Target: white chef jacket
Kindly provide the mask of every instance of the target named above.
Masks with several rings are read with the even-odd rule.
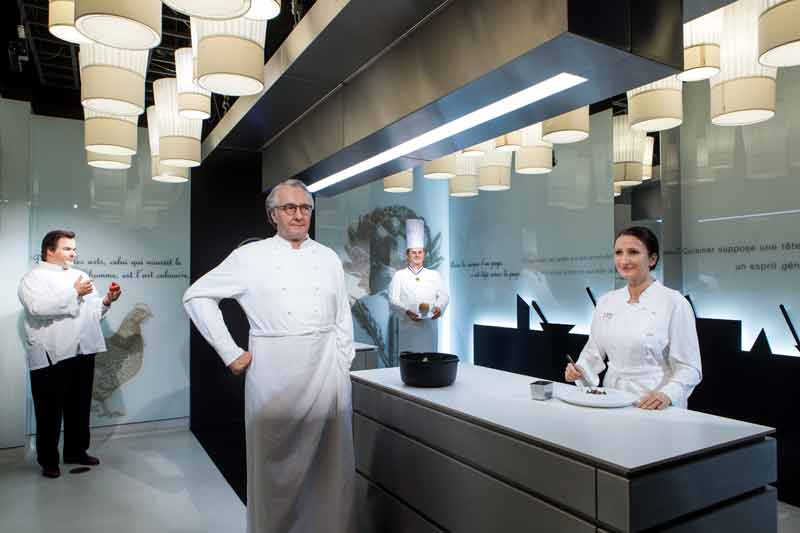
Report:
[[[430,314],[436,306],[441,309],[442,315],[449,302],[449,294],[443,286],[440,275],[437,271],[425,268],[415,274],[409,267],[396,271],[389,286],[389,299],[393,309],[399,315],[399,351],[428,352],[437,351],[437,342],[438,322],[427,318],[416,322],[406,315],[406,311],[411,311],[419,315],[419,303],[426,303],[430,304]]]
[[[278,236],[243,246],[230,254],[221,264],[194,283],[183,296],[185,308],[200,332],[229,366],[245,349],[236,345],[224,323],[218,304],[222,298],[235,298],[246,313],[250,326],[249,349],[253,357],[245,378],[245,414],[247,457],[247,528],[250,533],[305,533],[320,532],[343,533],[352,531],[354,478],[351,394],[349,368],[354,355],[353,326],[341,260],[332,250],[308,238],[295,250],[287,240]]]
[[[109,309],[103,302],[95,287],[93,292],[81,297],[73,286],[79,277],[89,278],[88,274],[76,269],[41,261],[21,279],[18,289],[18,296],[25,310],[26,348],[30,370],[36,370],[78,355],[105,352],[106,346],[100,323]]]
[[[608,371],[604,379],[605,386],[629,391],[641,396],[653,391],[663,392],[671,399],[672,405],[685,408],[690,394],[702,378],[701,361],[694,314],[690,305],[680,293],[665,287],[659,281],[655,281],[640,295],[638,303],[627,303],[631,296],[627,287],[612,291],[601,297],[594,312],[589,339],[582,352],[577,363],[595,387],[599,384],[598,374],[605,368],[604,358],[608,357]]]

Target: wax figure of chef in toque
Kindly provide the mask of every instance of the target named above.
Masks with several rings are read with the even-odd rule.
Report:
[[[247,532],[252,533],[349,533],[353,531],[354,455],[353,451],[350,368],[354,355],[353,326],[342,264],[335,252],[307,236],[314,200],[302,182],[288,179],[275,187],[267,199],[267,216],[277,229],[277,236],[238,247],[218,266],[195,282],[184,295],[184,306],[200,333],[214,347],[233,374],[245,373],[245,415],[247,464]],[[235,298],[246,313],[251,328],[248,349],[237,346],[225,325],[218,303],[224,298]]]
[[[399,351],[428,352],[437,350],[437,320],[444,313],[449,301],[449,295],[438,272],[424,267],[424,221],[420,219],[408,219],[406,223],[407,263],[406,268],[397,271],[394,275],[389,288],[390,304],[399,317],[399,326],[398,337]]]

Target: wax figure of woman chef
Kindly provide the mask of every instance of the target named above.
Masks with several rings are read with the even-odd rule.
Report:
[[[437,350],[437,319],[444,313],[449,301],[448,292],[443,286],[439,272],[423,267],[425,254],[424,247],[424,221],[420,219],[410,219],[406,221],[407,266],[394,274],[389,289],[389,298],[393,309],[399,316],[399,326],[398,339],[399,351],[428,352]]]
[[[690,305],[680,293],[665,287],[651,276],[650,271],[654,269],[659,259],[659,248],[657,238],[648,228],[632,227],[620,232],[615,241],[614,255],[617,272],[629,282],[626,287],[606,293],[598,302],[592,320],[590,336],[576,364],[569,364],[565,371],[565,379],[571,382],[584,378],[596,387],[599,383],[598,374],[608,366],[603,386],[629,391],[640,396],[639,407],[646,409],[662,409],[670,405],[686,408],[688,398],[702,377],[701,364],[694,314]]]

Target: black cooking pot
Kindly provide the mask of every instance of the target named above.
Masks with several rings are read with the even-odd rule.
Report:
[[[406,385],[418,387],[442,387],[451,385],[456,378],[459,359],[456,355],[432,352],[419,353],[415,352],[402,352],[399,357],[401,378]]]

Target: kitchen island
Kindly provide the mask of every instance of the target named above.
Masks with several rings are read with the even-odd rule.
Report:
[[[601,409],[571,405],[560,400],[532,401],[529,385],[535,378],[472,365],[459,365],[457,381],[450,387],[432,389],[405,387],[396,368],[352,372],[355,450],[361,532],[502,532],[533,531],[574,532],[655,530],[676,532],[711,531],[776,533],[776,491],[767,485],[776,480],[776,447],[772,428],[675,408],[648,412],[637,408]]]

